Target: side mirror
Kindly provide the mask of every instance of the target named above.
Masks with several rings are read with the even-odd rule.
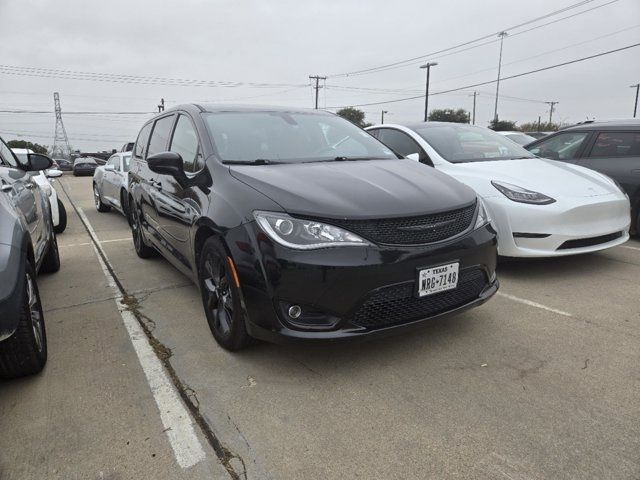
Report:
[[[63,172],[59,170],[55,169],[49,169],[48,171],[47,169],[46,176],[49,178],[57,178],[62,176],[63,174]]]
[[[107,171],[115,171],[115,167],[112,165],[108,164],[104,166],[104,170]]]
[[[53,166],[53,161],[47,156],[42,154],[32,153],[27,154],[29,164],[25,165],[27,171],[40,171],[49,169]]]
[[[150,170],[156,173],[174,177],[178,183],[183,187],[188,186],[189,181],[184,172],[183,165],[183,160],[180,154],[168,151],[155,154],[147,158],[147,163]]]
[[[420,161],[420,157],[419,153],[414,153],[407,155],[406,158],[412,160],[416,161]]]

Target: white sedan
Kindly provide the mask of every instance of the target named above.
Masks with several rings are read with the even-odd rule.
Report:
[[[47,196],[49,200],[54,228],[54,232],[58,234],[62,233],[66,228],[67,222],[66,210],[64,205],[58,197],[57,193],[52,184],[54,181],[53,179],[63,175],[62,171],[55,169],[49,169],[49,170],[37,172],[30,172],[30,174],[39,187]],[[14,148],[12,150],[21,162],[27,163],[27,155],[34,152],[30,149]]]
[[[120,211],[123,215],[127,216],[128,180],[129,165],[131,157],[131,152],[119,152],[111,156],[105,164],[96,168],[93,178],[93,189],[96,208],[99,212],[108,212],[112,207]]]
[[[474,189],[482,200],[498,234],[498,250],[500,255],[508,257],[552,257],[592,252],[621,244],[629,240],[630,204],[628,197],[612,179],[595,171],[577,166],[536,157],[504,136],[485,128],[462,124],[439,122],[427,122],[406,126],[387,124],[369,127],[368,131],[398,154],[422,162],[446,173]]]

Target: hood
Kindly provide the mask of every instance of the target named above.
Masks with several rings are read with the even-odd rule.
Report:
[[[557,161],[535,158],[529,159],[472,162],[442,165],[440,169],[474,188],[481,196],[497,196],[501,195],[491,184],[491,180],[509,183],[556,198],[561,197],[589,197],[619,193],[618,187],[607,177],[594,171],[578,166]]]
[[[450,177],[424,165],[408,160],[371,160],[363,161],[303,163],[257,166],[230,166],[230,172],[232,176],[262,193],[280,205],[288,213],[318,217],[359,219],[401,216],[416,216],[459,208],[475,201],[476,195],[472,190]]]

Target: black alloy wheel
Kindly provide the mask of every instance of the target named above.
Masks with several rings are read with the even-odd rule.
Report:
[[[150,258],[156,255],[156,250],[147,244],[143,235],[139,211],[134,203],[131,203],[131,225],[134,247],[137,255],[142,259]]]

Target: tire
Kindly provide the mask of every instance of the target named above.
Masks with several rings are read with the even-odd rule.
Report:
[[[131,215],[130,214],[133,240],[135,250],[138,257],[145,259],[153,257],[157,255],[157,251],[146,243],[142,230],[139,213],[135,203],[132,202]]]
[[[63,233],[66,228],[67,224],[67,214],[64,205],[58,197],[57,201],[59,214],[59,222],[57,226],[54,226],[54,232],[57,234]]]
[[[42,263],[40,267],[40,272],[45,273],[54,273],[60,270],[60,260],[56,234],[52,232],[52,234],[47,252],[44,257]]]
[[[226,249],[218,237],[210,237],[203,245],[198,268],[198,280],[207,321],[214,337],[220,346],[229,351],[237,351],[247,346],[251,339],[246,330],[245,321],[245,313],[240,299],[241,293],[233,278]]]
[[[44,368],[47,360],[47,346],[44,319],[34,268],[28,261],[25,270],[23,298],[20,308],[17,328],[13,335],[0,343],[0,378],[16,378],[36,374]]]
[[[94,201],[97,211],[102,213],[107,212],[111,210],[110,206],[103,203],[101,199],[101,197],[96,185],[94,183],[93,185]]]
[[[123,188],[120,193],[120,196],[121,208],[124,215],[127,219],[129,217],[128,210],[128,198],[127,193]]]

